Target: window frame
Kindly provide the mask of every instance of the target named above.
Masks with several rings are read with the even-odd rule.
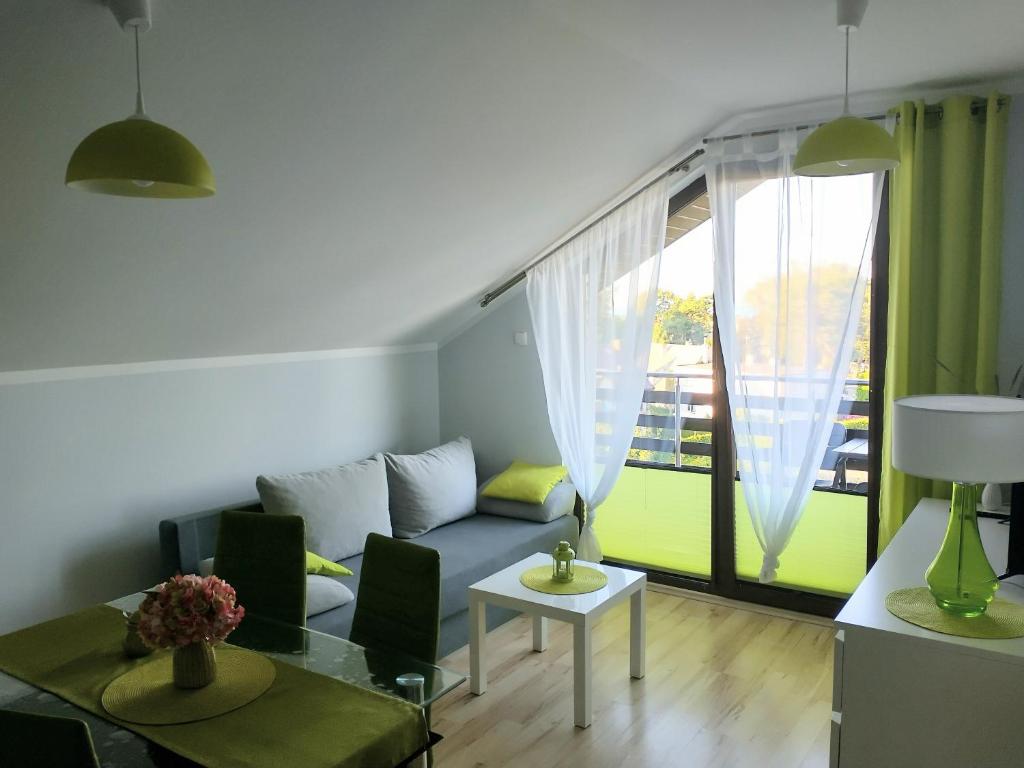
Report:
[[[712,346],[713,378],[711,468],[666,465],[627,460],[624,465],[649,470],[711,474],[711,577],[706,579],[608,560],[604,561],[644,571],[651,582],[777,608],[834,618],[846,602],[845,598],[783,586],[761,584],[739,578],[736,571],[735,484],[737,477],[734,441],[717,317],[713,314]],[[871,311],[870,318],[871,340],[869,375],[869,444],[876,447],[871,453],[867,498],[866,571],[877,559],[880,484],[884,405],[886,331],[887,327],[889,229],[888,201],[889,179],[887,174],[884,182],[872,254]],[[670,198],[666,220],[708,191],[705,174],[701,175]]]

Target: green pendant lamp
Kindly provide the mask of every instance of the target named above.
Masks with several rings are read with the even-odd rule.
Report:
[[[150,119],[145,112],[142,91],[138,33],[151,27],[149,0],[109,0],[109,5],[117,21],[125,30],[134,32],[136,61],[137,88],[135,113],[126,119],[108,124],[89,134],[76,148],[68,163],[65,181],[67,186],[101,194],[162,199],[208,197],[216,193],[213,173],[201,152],[183,135]]]
[[[859,28],[867,6],[867,0],[837,0],[837,24],[845,33],[846,52],[843,114],[838,118],[819,127],[804,140],[794,160],[794,172],[800,176],[843,176],[891,170],[899,165],[899,155],[896,143],[886,130],[875,122],[849,114],[849,30]]]

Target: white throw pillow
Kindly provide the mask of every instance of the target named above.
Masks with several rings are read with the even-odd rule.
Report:
[[[439,526],[473,514],[476,506],[476,474],[475,461],[470,440],[464,436],[456,440],[419,454],[411,455],[385,454],[393,535],[397,538],[412,538],[423,534]]]
[[[317,575],[306,575],[306,614],[307,618],[344,605],[351,602],[355,599],[353,592],[342,582],[332,577]]]
[[[337,467],[297,474],[257,477],[256,486],[266,514],[300,515],[305,520],[306,548],[334,562],[362,553],[367,534],[374,532],[387,536],[392,535],[389,507],[388,481],[383,457],[379,453],[372,458]]]
[[[307,618],[347,604],[355,599],[354,594],[346,585],[332,577],[310,574],[306,575],[306,614]],[[202,577],[212,575],[214,558],[207,558],[199,562],[199,572]]]

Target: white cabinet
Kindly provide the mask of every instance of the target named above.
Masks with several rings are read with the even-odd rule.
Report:
[[[948,501],[928,499],[921,502],[837,617],[830,767],[837,768],[1015,768],[1024,766],[1024,638],[1008,640],[982,640],[943,635],[904,622],[885,610],[885,596],[894,589],[924,585],[924,572],[939,549],[948,517]],[[1008,531],[1006,525],[987,518],[979,521],[987,555],[998,574],[1005,568]],[[1004,581],[996,597],[1024,604],[1024,577]]]

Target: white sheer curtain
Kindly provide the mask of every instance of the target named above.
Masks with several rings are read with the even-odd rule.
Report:
[[[580,558],[594,562],[602,560],[600,546],[593,529],[596,508],[608,496],[624,465],[641,405],[647,371],[667,215],[668,186],[663,178],[601,220],[527,273],[527,296],[542,370],[550,424],[563,461],[588,511],[580,542]]]
[[[798,144],[798,132],[789,130],[773,135],[712,142],[707,149],[706,169],[713,220],[715,263],[715,301],[742,488],[756,536],[764,552],[760,582],[771,583],[817,477],[846,380],[861,311],[883,180],[883,174],[811,179],[793,176],[792,163]]]

